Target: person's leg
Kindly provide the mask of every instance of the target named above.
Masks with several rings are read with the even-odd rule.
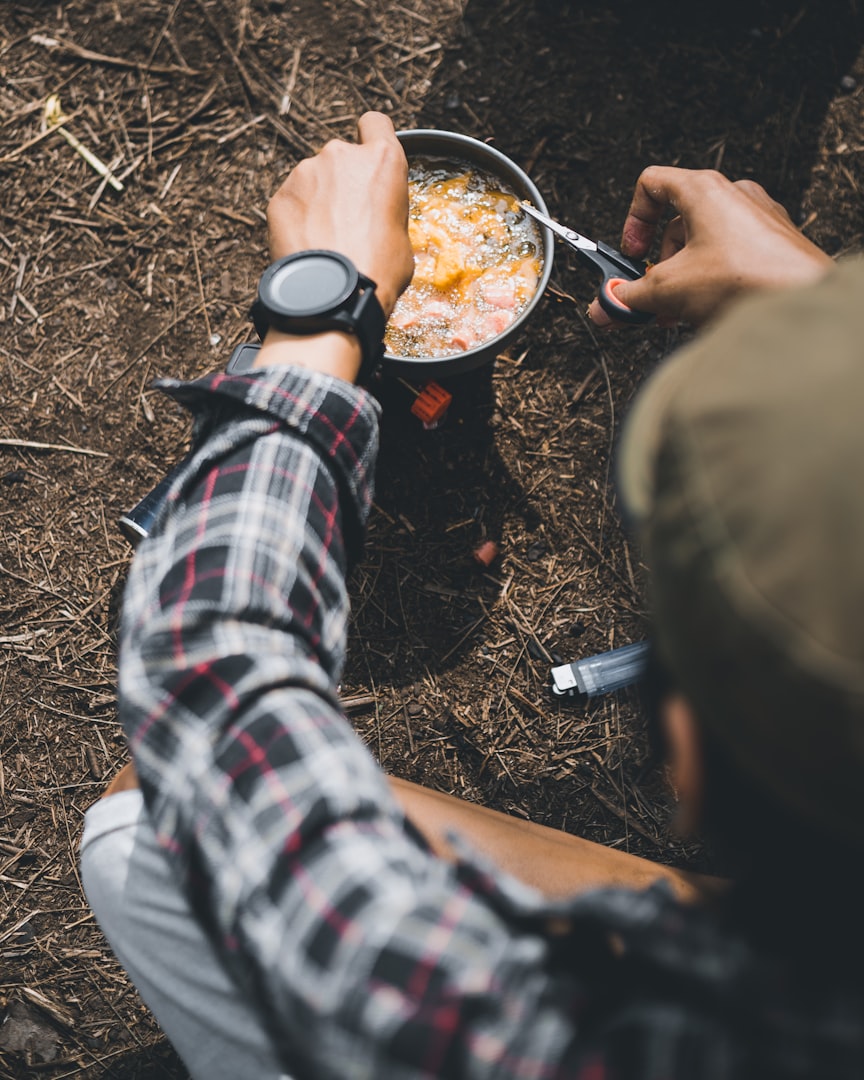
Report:
[[[127,769],[115,781],[108,794],[87,811],[81,851],[81,872],[87,898],[112,949],[195,1080],[233,1080],[249,1076],[261,1080],[287,1080],[266,1033],[224,969],[193,914],[148,821],[134,774]]]

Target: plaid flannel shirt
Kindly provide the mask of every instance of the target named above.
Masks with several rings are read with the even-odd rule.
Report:
[[[336,690],[346,645],[346,562],[358,554],[369,504],[377,444],[377,405],[365,392],[336,379],[288,368],[161,385],[197,415],[196,454],[174,487],[154,535],[140,546],[126,590],[120,662],[120,708],[152,822],[231,973],[267,1024],[287,1067],[296,1077],[419,1078],[674,1078],[807,1075],[805,1061],[837,1064],[821,1075],[841,1075],[853,1061],[861,1076],[861,1016],[848,1017],[828,993],[809,1002],[802,1014],[772,967],[758,964],[743,942],[719,930],[708,914],[678,905],[662,886],[641,893],[601,890],[566,903],[548,901],[468,854],[454,865],[434,857],[404,819],[383,775],[340,711]]]

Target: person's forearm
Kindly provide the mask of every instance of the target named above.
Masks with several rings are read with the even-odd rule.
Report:
[[[336,706],[335,684],[343,661],[347,615],[345,527],[356,557],[363,520],[371,500],[370,484],[375,452],[375,411],[366,394],[333,379],[288,370],[231,377],[217,376],[172,391],[182,400],[197,400],[215,425],[169,498],[169,515],[138,552],[126,594],[120,674],[121,709],[146,794],[164,781],[161,757],[170,749],[173,768],[180,768],[180,748],[156,745],[168,709],[176,737],[221,729],[237,706],[237,696],[258,697],[269,680],[309,688]],[[254,668],[254,685],[243,682]]]
[[[287,910],[300,899],[296,890],[285,900],[294,873],[302,875],[306,850],[319,830],[338,820],[402,819],[383,776],[338,709],[335,686],[343,661],[347,613],[345,524],[357,531],[371,501],[369,483],[375,455],[376,409],[365,394],[343,382],[291,369],[277,374],[271,370],[231,377],[219,376],[175,390],[175,397],[205,401],[214,426],[171,496],[168,515],[138,550],[126,591],[119,672],[119,709],[153,825],[214,931],[237,978],[262,990],[262,973],[273,951],[272,920],[261,916],[262,896],[269,911],[284,903]],[[270,990],[259,1004],[266,1014],[286,988],[282,972],[270,972]]]
[[[361,349],[357,338],[349,333],[331,331],[305,336],[284,334],[272,329],[267,334],[253,366],[256,368],[294,366],[329,374],[352,383],[356,380],[361,360]]]

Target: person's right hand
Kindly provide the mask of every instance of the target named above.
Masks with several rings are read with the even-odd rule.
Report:
[[[615,286],[615,296],[632,308],[656,314],[661,325],[673,325],[679,321],[700,325],[720,312],[734,297],[757,290],[806,284],[821,277],[833,263],[830,257],[800,233],[782,206],[773,200],[759,184],[746,180],[733,182],[712,170],[696,171],[651,165],[640,175],[623,230],[621,250],[630,257],[645,258],[659,227],[671,210],[675,215],[663,230],[659,259],[644,278]],[[589,309],[589,317],[600,328],[615,325],[595,298]]]
[[[358,270],[376,282],[376,292],[387,317],[402,290],[408,285],[414,270],[413,254],[408,235],[408,165],[390,119],[382,113],[366,112],[359,120],[359,144],[332,139],[318,154],[297,164],[271,199],[267,212],[270,250],[272,260],[306,249],[325,249],[337,251],[351,259]]]
[[[332,139],[318,154],[297,164],[271,199],[267,211],[269,245],[272,260],[308,249],[329,249],[347,256],[359,271],[373,280],[385,317],[389,317],[401,291],[409,284],[415,266],[408,231],[408,164],[389,117],[369,111],[359,118],[359,144]],[[337,331],[301,336],[286,334],[270,328],[253,366],[260,367],[288,364],[326,372],[349,381],[356,380],[362,356],[356,336]]]

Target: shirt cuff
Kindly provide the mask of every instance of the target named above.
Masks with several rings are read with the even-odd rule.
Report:
[[[363,533],[374,495],[374,468],[377,457],[380,405],[368,391],[331,375],[302,368],[285,366],[264,368],[238,374],[214,373],[189,382],[166,378],[158,380],[153,385],[190,411],[195,419],[195,442],[198,446],[216,428],[242,415],[259,414],[270,416],[285,428],[307,439],[331,467],[360,538]],[[355,531],[349,524],[349,537]]]

